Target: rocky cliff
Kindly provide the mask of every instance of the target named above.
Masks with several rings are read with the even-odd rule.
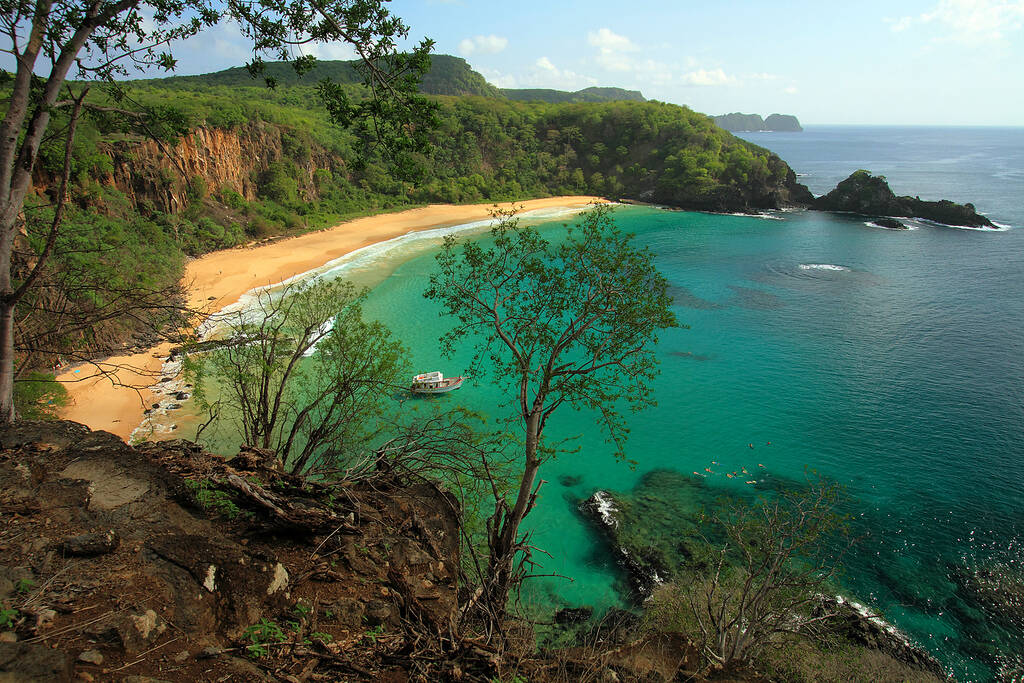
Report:
[[[848,212],[877,217],[897,217],[920,218],[948,225],[991,228],[995,227],[989,219],[977,213],[973,204],[958,204],[947,200],[935,201],[924,201],[918,197],[896,196],[891,189],[883,176],[872,176],[867,170],[858,170],[839,183],[835,189],[813,201],[812,208],[828,211]],[[886,227],[897,227],[898,221],[890,221]]]
[[[561,639],[583,645],[538,651],[529,625],[513,620],[504,636],[488,638],[461,623],[462,609],[474,599],[463,581],[458,507],[451,496],[434,484],[401,480],[383,471],[370,482],[314,482],[285,475],[271,452],[245,448],[228,460],[184,440],[128,446],[113,435],[69,422],[23,422],[0,433],[0,682],[19,683],[218,681],[462,681],[473,683],[500,680],[560,681],[705,681],[692,671],[698,659],[694,646],[678,633],[641,633],[637,616],[620,611],[596,625],[572,619]]]
[[[104,144],[100,150],[111,159],[112,172],[100,181],[121,191],[137,207],[144,208],[148,204],[157,210],[174,214],[187,207],[197,178],[210,190],[229,188],[248,200],[255,199],[259,190],[259,177],[272,163],[283,161],[287,157],[282,137],[290,132],[280,126],[260,121],[253,122],[231,129],[204,127],[197,128],[174,143],[164,143],[149,139],[127,140]],[[299,190],[310,198],[316,193],[313,177],[318,168],[344,172],[344,162],[315,144],[307,144],[308,153],[288,157],[300,170]]]

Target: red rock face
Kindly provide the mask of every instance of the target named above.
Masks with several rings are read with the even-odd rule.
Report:
[[[190,204],[189,187],[194,178],[201,178],[210,192],[231,188],[247,200],[255,199],[258,192],[258,177],[271,163],[284,160],[281,126],[256,120],[235,129],[199,127],[173,144],[147,139],[127,140],[111,144],[104,143],[99,150],[110,158],[113,171],[99,181],[122,192],[136,208],[148,201],[156,210],[176,214]],[[345,163],[312,142],[307,158],[291,159],[304,173],[300,177],[300,192],[306,199],[316,199],[318,194],[313,178],[316,170],[325,169],[337,174],[346,174]],[[36,193],[43,193],[56,182],[37,167],[35,182]]]

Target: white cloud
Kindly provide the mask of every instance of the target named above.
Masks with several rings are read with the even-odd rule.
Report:
[[[341,41],[329,43],[313,43],[303,46],[302,51],[315,57],[322,60],[342,60],[346,61],[355,59],[359,56],[354,47],[347,43]]]
[[[616,52],[635,51],[639,49],[628,37],[619,35],[607,28],[602,28],[597,31],[588,33],[588,43],[592,46],[597,47],[603,51],[612,51]]]
[[[736,83],[736,78],[728,75],[720,68],[708,70],[706,69],[699,69],[686,73],[681,77],[681,81],[686,85],[701,86],[714,86],[727,85]]]
[[[546,55],[535,60],[534,67],[530,74],[522,80],[524,87],[544,87],[571,90],[575,90],[599,84],[596,79],[579,74],[569,70],[558,68]]]
[[[785,94],[792,95],[798,94],[799,90],[796,86],[791,85],[791,86],[786,87],[783,91]]]
[[[459,53],[466,57],[476,54],[495,54],[504,50],[508,44],[508,39],[504,37],[492,34],[487,36],[481,35],[464,39],[459,43],[458,48]]]
[[[626,72],[634,70],[635,64],[629,53],[638,51],[638,47],[627,37],[615,33],[607,28],[602,28],[597,31],[588,33],[588,43],[599,50],[595,61],[607,70],[615,72]]]
[[[886,19],[892,31],[901,32],[915,25],[933,25],[943,32],[935,39],[945,42],[957,42],[967,45],[979,46],[1004,40],[1007,34],[1021,29],[1024,24],[1024,0],[940,0],[931,10],[916,16],[905,16],[898,19]]]
[[[477,69],[485,78],[488,82],[500,88],[518,88],[518,79],[514,76],[510,74],[505,74],[497,70],[481,67]]]
[[[914,22],[914,17],[906,16],[898,19],[886,18],[883,20],[890,25],[890,30],[894,32],[902,32],[909,28]]]
[[[593,61],[605,70],[618,74],[630,74],[637,85],[661,86],[680,82],[690,85],[720,85],[736,83],[737,79],[724,73],[721,68],[709,70],[698,67],[698,61],[692,57],[685,58],[685,67],[648,58],[642,58],[635,54],[641,51],[639,46],[626,36],[618,34],[608,28],[601,28],[596,31],[589,32],[587,38],[589,45],[598,49]],[[775,78],[770,74],[755,74],[753,78]]]
[[[588,33],[588,43],[598,49],[594,61],[605,70],[617,73],[631,73],[640,82],[654,85],[667,84],[673,80],[675,69],[672,65],[651,59],[640,59],[633,55],[641,49],[630,38],[615,33],[607,28],[602,28],[594,32]]]

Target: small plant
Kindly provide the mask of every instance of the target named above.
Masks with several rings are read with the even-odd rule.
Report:
[[[301,603],[297,603],[293,608],[294,613],[301,618],[306,618],[310,613],[312,609],[308,606]]]
[[[185,480],[186,484],[199,506],[203,509],[221,514],[231,520],[238,517],[241,511],[228,494],[217,489],[211,489],[209,480]]]
[[[376,644],[379,637],[384,633],[385,629],[383,623],[365,632],[363,638],[371,643]]]
[[[323,632],[313,632],[309,634],[309,638],[307,642],[313,640],[318,640],[326,642],[329,642],[333,640],[333,636],[331,634]]]
[[[2,607],[4,608],[0,608],[0,628],[8,629],[13,628],[15,620],[19,614],[19,610],[12,608]]]
[[[27,593],[35,586],[35,582],[31,579],[23,578],[19,579],[15,582],[15,589],[17,593],[23,594]]]
[[[251,625],[243,632],[242,637],[250,641],[246,648],[247,653],[254,658],[266,656],[269,652],[267,645],[285,642],[287,639],[284,632],[278,624],[263,618],[259,623]]]

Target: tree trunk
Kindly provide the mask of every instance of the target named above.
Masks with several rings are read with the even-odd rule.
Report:
[[[525,464],[516,500],[512,508],[501,521],[501,527],[495,533],[491,541],[488,576],[491,607],[500,613],[492,616],[501,616],[515,580],[515,561],[518,548],[519,528],[523,520],[532,507],[534,486],[540,463],[537,453],[540,439],[540,411],[535,411],[526,420],[526,449]]]
[[[13,364],[14,356],[14,304],[6,301],[0,301],[0,424],[8,424],[14,421],[16,417],[13,395],[14,377],[14,368]],[[3,293],[5,300],[7,293]]]

